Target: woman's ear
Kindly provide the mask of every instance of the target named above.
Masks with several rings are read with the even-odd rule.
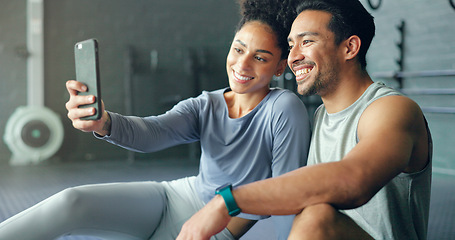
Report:
[[[345,40],[345,59],[347,60],[351,60],[355,58],[359,52],[360,51],[361,43],[361,39],[356,35],[352,35],[352,36]]]
[[[275,75],[278,76],[282,75],[284,72],[286,68],[287,64],[287,59],[281,59],[279,63],[278,64],[277,69]]]

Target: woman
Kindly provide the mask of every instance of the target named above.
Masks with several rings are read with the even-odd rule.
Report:
[[[288,31],[281,26],[276,19],[280,2],[259,0],[243,2],[243,14],[225,63],[230,87],[210,92],[203,92],[200,96],[182,101],[165,114],[143,118],[121,115],[103,110],[103,117],[97,121],[84,121],[79,118],[95,113],[90,109],[77,108],[94,100],[77,94],[86,90],[81,82],[67,81],[70,98],[66,105],[74,127],[83,131],[93,131],[97,137],[125,148],[143,152],[150,152],[181,144],[197,141],[201,143],[200,173],[196,176],[167,182],[143,182],[88,185],[67,189],[0,224],[0,239],[51,239],[66,234],[80,234],[97,236],[107,239],[156,239],[163,240],[176,238],[184,222],[205,205],[215,194],[215,189],[228,181],[236,186],[279,175],[297,168],[306,162],[310,133],[309,121],[305,107],[295,94],[286,90],[268,88],[272,77],[281,75],[285,69],[288,45],[286,40]],[[232,219],[227,228],[212,239],[239,239],[257,220],[267,217],[241,214]],[[293,216],[289,216],[283,229],[277,231],[286,235],[291,226]]]

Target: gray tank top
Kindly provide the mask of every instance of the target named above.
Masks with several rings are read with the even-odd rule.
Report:
[[[430,134],[427,126],[429,139],[430,161],[426,168],[419,172],[410,174],[402,173],[395,177],[385,186],[367,203],[359,208],[341,211],[350,217],[361,227],[376,239],[426,239],[431,185],[431,169],[432,143]],[[382,97],[401,94],[395,90],[386,86],[382,83],[373,83],[355,103],[340,112],[332,114],[327,114],[324,104],[320,106],[315,114],[314,129],[309,154],[308,165],[341,160],[358,142],[357,129],[359,120],[364,110],[374,101]]]

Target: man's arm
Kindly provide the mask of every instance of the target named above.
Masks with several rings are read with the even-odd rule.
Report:
[[[428,154],[419,154],[421,158],[413,158],[416,145],[427,141],[425,126],[422,113],[416,103],[406,97],[398,96],[392,96],[379,99],[369,106],[360,119],[358,129],[359,143],[340,161],[320,164],[301,168],[278,177],[255,182],[235,189],[233,193],[235,199],[242,212],[253,214],[269,215],[299,214],[305,207],[320,203],[329,203],[337,208],[344,209],[354,208],[365,204],[378,191],[394,177],[402,172],[423,170],[428,160]],[[228,217],[227,212],[220,211],[224,205],[224,201],[219,198],[215,198],[201,211],[204,215],[208,214],[217,219],[224,219]],[[197,232],[195,225],[205,226],[196,214],[182,227],[182,233],[187,232],[186,226],[192,226],[191,231]],[[218,224],[214,229],[223,229]],[[213,234],[205,228],[205,233]],[[211,211],[211,209],[218,209],[218,211]]]
[[[423,116],[418,105],[408,98],[401,96],[391,96],[379,99],[369,106],[360,119],[358,130],[359,142],[341,161],[319,164],[298,169],[282,176],[257,182],[235,189],[233,193],[239,207],[245,212],[255,214],[297,214],[307,206],[322,203],[328,203],[338,208],[354,208],[362,205],[368,201],[386,184],[397,175],[402,172],[414,172],[423,169],[426,165],[428,160],[427,137]],[[420,158],[414,157],[414,147],[421,143],[425,143],[425,153],[417,154]]]

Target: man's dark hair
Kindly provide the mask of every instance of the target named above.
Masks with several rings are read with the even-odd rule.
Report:
[[[271,27],[272,30],[276,35],[278,46],[282,50],[281,59],[287,59],[289,52],[289,48],[287,40],[288,35],[290,31],[290,25],[283,25],[283,22],[288,15],[283,13],[282,8],[284,6],[282,0],[238,0],[241,7],[241,17],[240,21],[237,26],[236,31],[237,32],[242,28],[244,24],[253,21],[258,21],[262,23],[266,24]]]
[[[361,40],[361,46],[358,55],[359,63],[364,71],[366,68],[366,55],[375,33],[375,26],[373,17],[363,6],[358,0],[295,0],[294,3],[291,3],[295,10],[294,16],[289,16],[294,20],[303,10],[316,10],[328,12],[332,15],[332,18],[328,25],[328,29],[334,33],[335,37],[335,44],[339,44],[351,36],[356,34]]]

